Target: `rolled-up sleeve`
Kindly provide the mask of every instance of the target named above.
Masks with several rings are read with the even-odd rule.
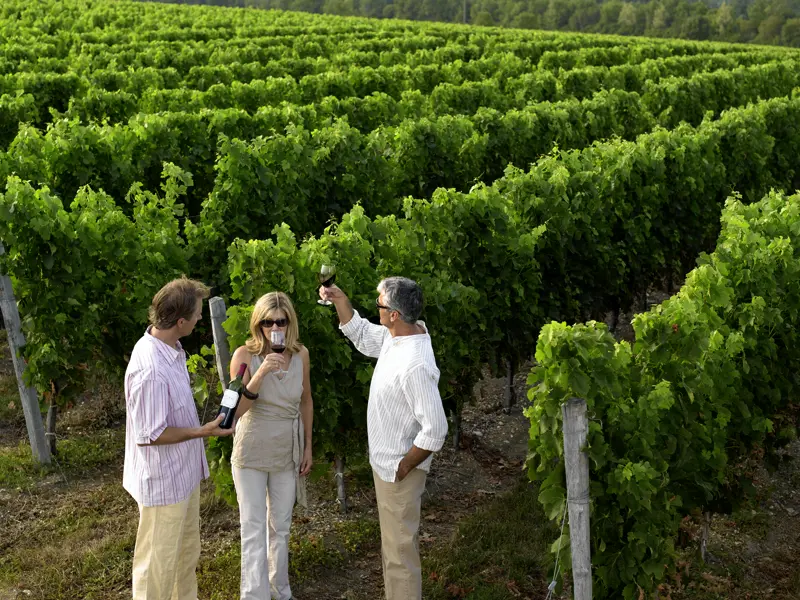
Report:
[[[386,337],[389,333],[388,329],[381,325],[376,325],[361,317],[358,312],[354,310],[353,318],[345,325],[340,325],[340,329],[345,336],[353,343],[357,350],[367,356],[375,358],[379,358]]]
[[[438,387],[439,374],[437,369],[422,364],[409,371],[406,375],[404,383],[404,389],[416,420],[421,425],[421,429],[415,438],[413,444],[418,448],[435,452],[440,450],[444,444],[448,429],[447,421]]]
[[[153,443],[166,429],[170,405],[169,400],[169,389],[165,383],[155,380],[148,379],[140,382],[130,390],[128,410],[131,414],[135,442],[140,445]]]

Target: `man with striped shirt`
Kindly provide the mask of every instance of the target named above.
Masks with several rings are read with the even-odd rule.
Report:
[[[202,315],[203,300],[209,296],[209,290],[204,284],[184,277],[168,283],[155,295],[150,310],[150,326],[133,350],[125,376],[126,420],[126,439],[123,486],[137,502],[140,516],[133,562],[133,600],[197,600],[196,566],[200,555],[199,512],[199,483],[210,474],[205,456],[203,437],[229,435],[234,431],[218,429],[222,416],[201,427],[190,385],[185,353],[178,339],[190,334]]]
[[[377,306],[381,325],[376,325],[361,317],[341,290],[335,286],[319,288],[321,298],[333,301],[339,317],[341,330],[363,354],[378,359],[371,382],[367,418],[370,463],[372,467],[381,528],[384,581],[387,600],[421,600],[422,587],[418,537],[422,496],[433,453],[443,447],[448,427],[438,388],[439,375],[427,327],[418,319],[423,307],[423,291],[414,281],[399,276],[383,279],[378,288]]]

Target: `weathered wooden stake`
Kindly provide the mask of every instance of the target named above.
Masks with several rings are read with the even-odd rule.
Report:
[[[513,361],[510,358],[506,360],[506,377],[504,393],[503,410],[505,414],[509,414],[515,402],[514,379],[515,370]]]
[[[337,486],[337,497],[340,507],[340,512],[343,514],[347,512],[347,500],[345,483],[344,479],[345,457],[341,455],[336,456],[334,461],[336,482]]]
[[[56,432],[57,417],[58,413],[57,401],[57,397],[55,394],[50,397],[50,402],[47,414],[46,423],[45,438],[48,444],[51,455],[57,455]]]
[[[588,456],[582,450],[585,445],[588,431],[587,404],[585,400],[571,397],[562,407],[564,442],[564,453],[566,472],[574,596],[574,600],[592,600],[590,536],[589,469]]]
[[[229,367],[231,357],[226,333],[221,324],[227,319],[225,301],[220,297],[214,297],[209,300],[209,305],[211,317],[212,331],[215,349],[216,363],[220,379],[224,390],[230,382]]]
[[[7,333],[7,337],[17,381],[31,447],[34,459],[41,464],[50,464],[51,456],[46,440],[37,394],[35,390],[24,383],[24,373],[26,369],[26,363],[20,353],[25,344],[24,336],[21,330],[21,323],[11,281],[7,275],[0,274],[0,304]],[[0,241],[0,256],[6,252],[3,245]]]
[[[454,409],[451,411],[452,425],[452,437],[453,449],[456,453],[460,451],[461,432],[462,431],[461,424],[462,420],[461,417],[461,413],[458,409]]]
[[[616,334],[619,323],[620,311],[619,306],[613,310],[612,314],[611,333]]]
[[[701,543],[701,558],[703,562],[707,562],[707,549],[708,543],[710,536],[710,529],[712,518],[712,514],[709,510],[704,513],[702,532]]]

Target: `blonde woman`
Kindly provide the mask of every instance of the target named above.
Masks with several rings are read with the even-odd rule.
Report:
[[[292,600],[288,576],[288,543],[293,507],[296,501],[305,507],[305,478],[312,466],[312,435],[313,411],[308,350],[300,343],[296,313],[288,296],[281,292],[271,292],[261,297],[255,305],[250,323],[250,339],[235,351],[231,364],[231,376],[235,377],[242,363],[248,366],[243,378],[245,390],[237,410],[237,423],[231,462],[240,513],[241,539],[241,600]],[[271,334],[278,331],[285,335],[285,352],[272,352]]]

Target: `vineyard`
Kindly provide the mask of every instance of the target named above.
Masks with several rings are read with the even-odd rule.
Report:
[[[745,494],[729,467],[753,448],[792,439],[792,424],[776,429],[796,390],[797,259],[800,174],[800,50],[332,17],[307,14],[100,0],[6,0],[0,8],[0,238],[6,250],[0,268],[11,277],[22,318],[28,374],[46,406],[65,407],[86,390],[94,363],[117,374],[143,329],[150,300],[161,284],[182,273],[207,281],[229,306],[225,325],[232,348],[245,340],[253,303],[266,290],[284,290],[296,303],[302,340],[312,355],[317,460],[364,455],[370,362],[356,356],[335,327],[332,312],[316,303],[318,265],[335,261],[338,283],[363,313],[371,314],[378,278],[401,273],[420,282],[427,296],[425,314],[442,374],[440,387],[455,435],[485,366],[510,380],[535,353],[537,363],[531,375],[530,478],[542,480],[539,498],[549,518],[559,519],[565,502],[559,404],[570,396],[584,397],[592,412],[593,559],[597,598],[638,598],[653,592],[675,565],[674,541],[682,517],[694,511],[725,511]],[[646,308],[647,289],[660,285],[671,291],[691,272],[677,296],[635,319],[636,343],[615,342],[605,326],[552,324],[603,319]],[[199,407],[218,401],[211,349],[199,345],[190,361]],[[208,449],[216,492],[234,503],[229,440],[211,440]]]

